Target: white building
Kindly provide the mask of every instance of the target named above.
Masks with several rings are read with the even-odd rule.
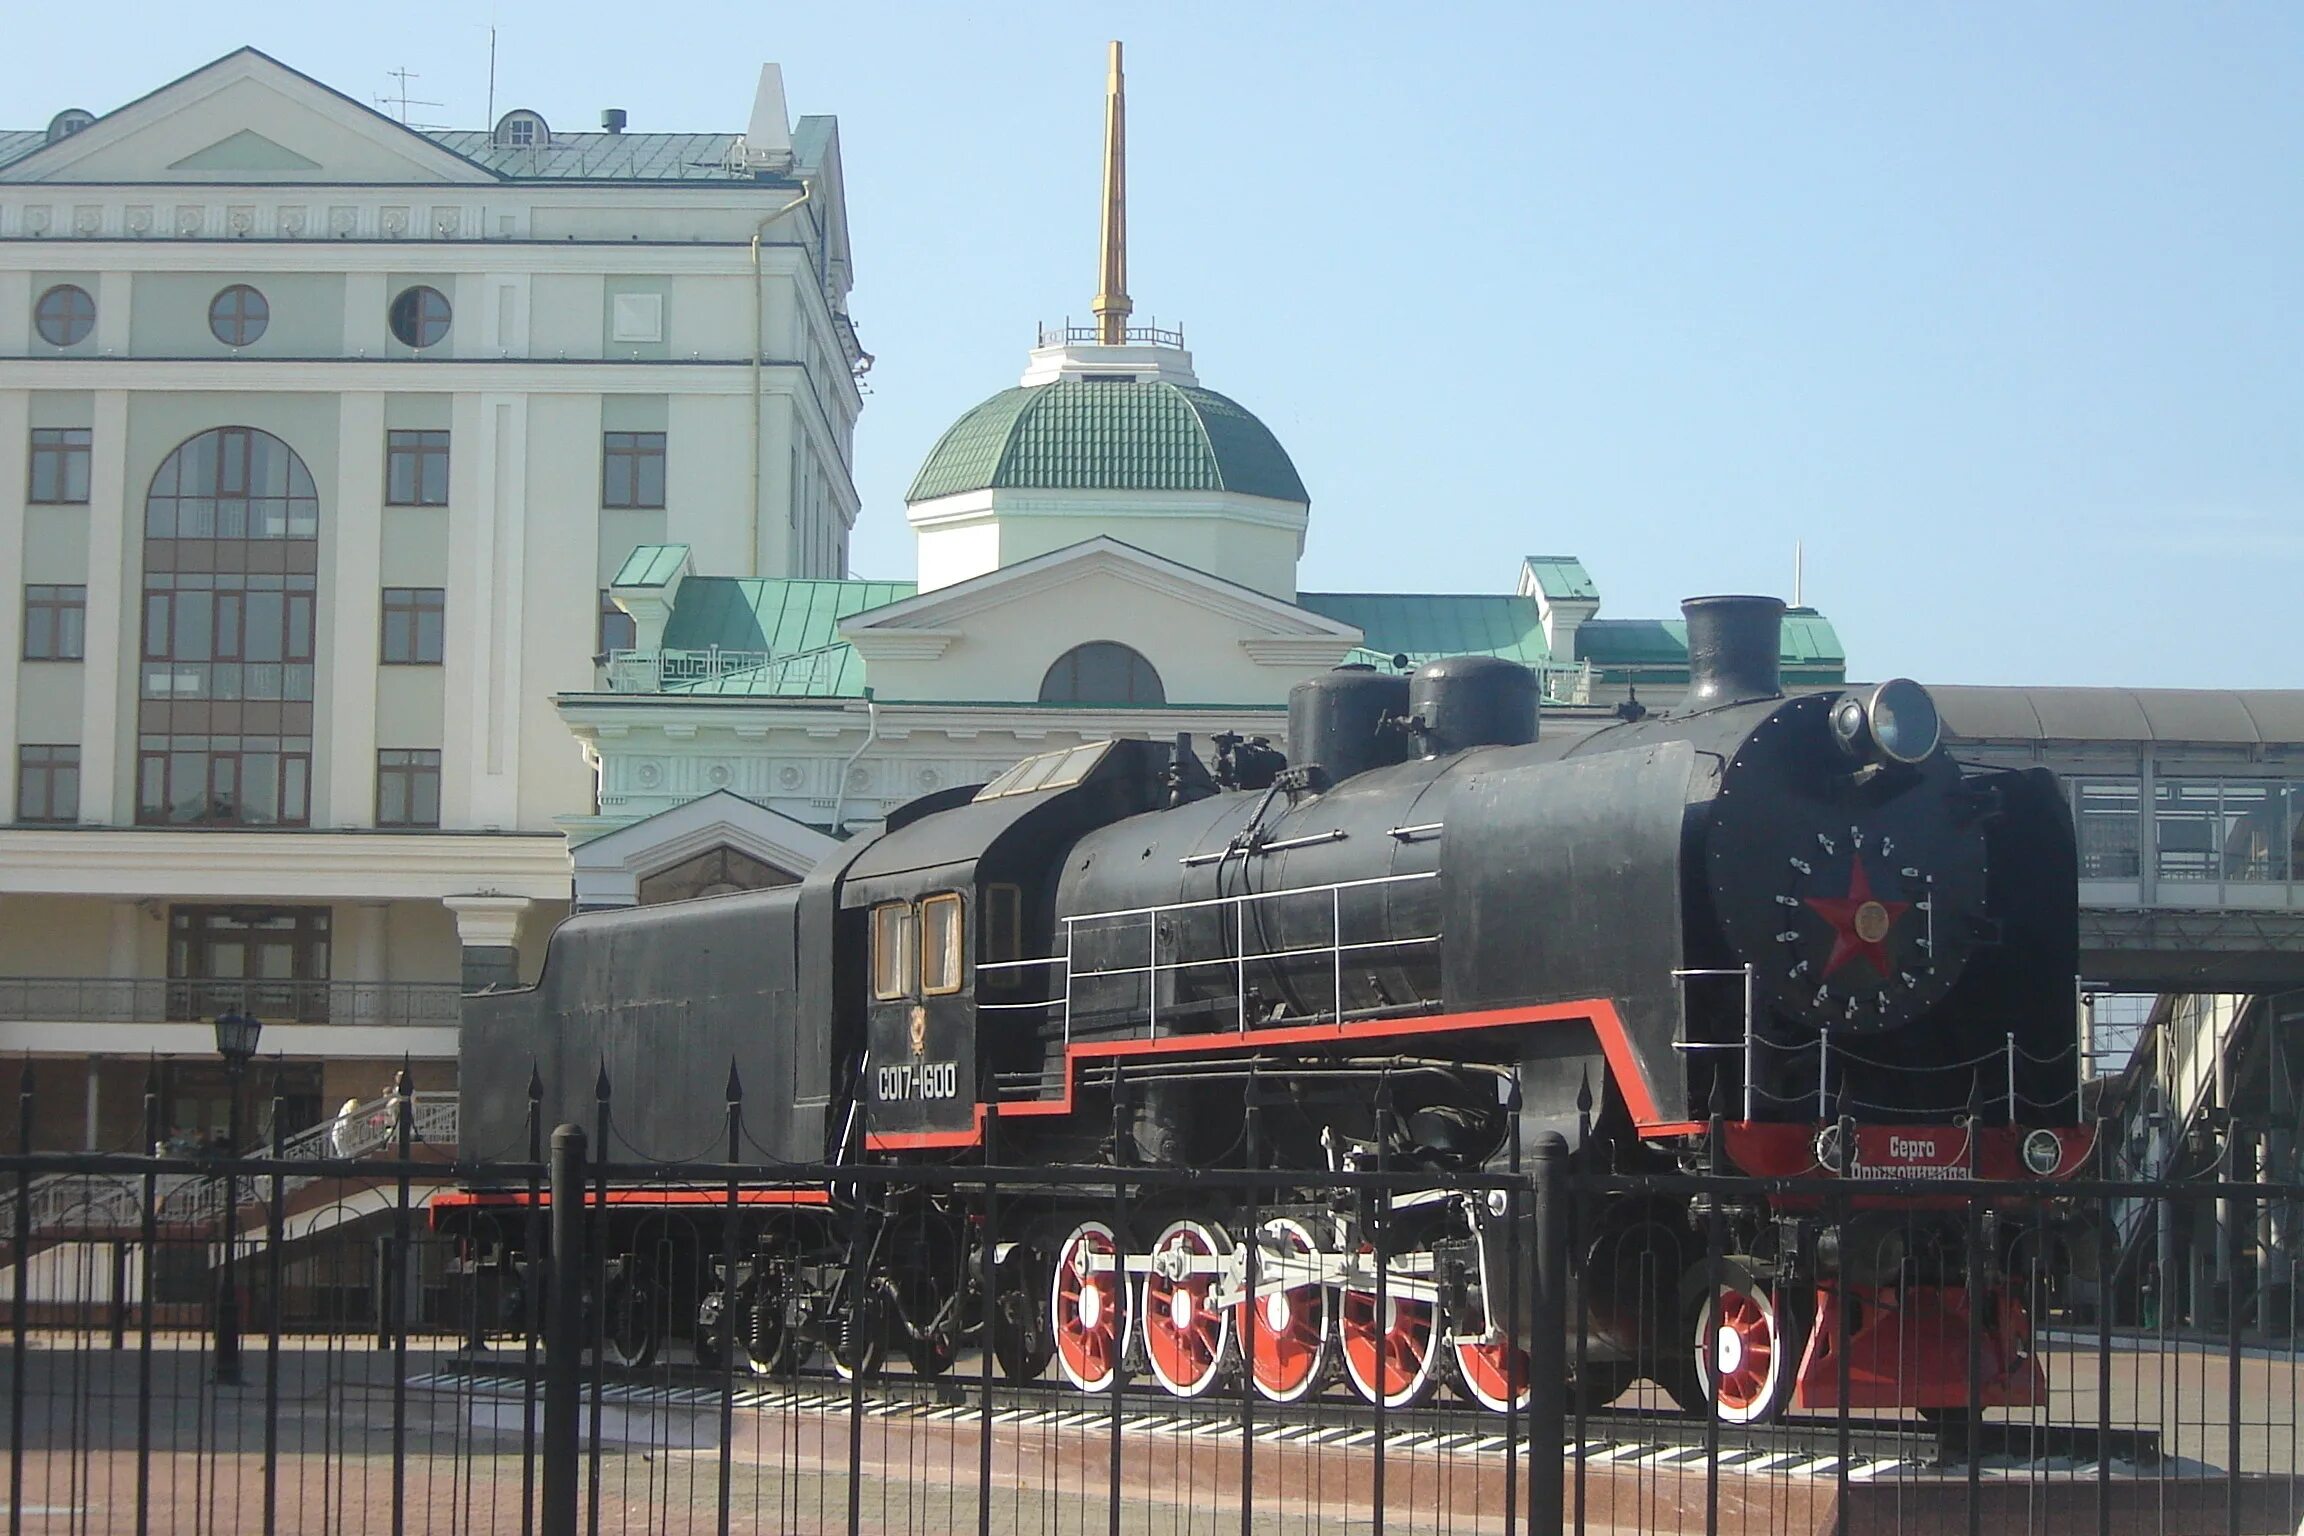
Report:
[[[399,1057],[452,1058],[458,986],[514,978],[569,904],[564,818],[592,810],[594,779],[550,701],[595,687],[594,656],[631,643],[601,594],[636,545],[683,544],[717,571],[752,579],[840,579],[857,504],[849,465],[864,357],[844,309],[851,279],[837,124],[827,116],[788,121],[776,68],[764,69],[745,134],[626,133],[620,111],[575,134],[523,109],[475,131],[417,133],[257,52],[242,49],[103,116],[64,110],[44,129],[0,133],[0,551],[0,806],[0,1050],[68,1059],[85,1100],[44,1073],[42,1143],[120,1145],[136,1140],[147,1052],[165,1054],[163,1118],[188,1130],[222,1121],[208,1016],[237,1005],[259,1014],[300,1115],[375,1092]]]

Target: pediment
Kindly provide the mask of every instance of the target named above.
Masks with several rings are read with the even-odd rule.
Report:
[[[1163,596],[1233,630],[1242,641],[1290,639],[1356,645],[1362,637],[1358,629],[1268,595],[1108,537],[1098,537],[855,616],[841,627],[841,634],[869,658],[876,648],[961,634],[971,619],[995,610],[1044,605],[1059,613],[1077,597],[1073,590],[1084,585],[1125,585]]]
[[[242,129],[172,164],[169,169],[173,171],[279,172],[316,171],[322,168],[319,164],[251,129]]]
[[[382,114],[252,49],[239,50],[100,118],[84,129],[0,169],[0,179],[10,182],[107,183],[232,183],[321,180],[348,183],[484,183],[496,180],[489,172]]]
[[[638,880],[673,867],[715,847],[725,846],[800,877],[840,845],[837,839],[728,790],[718,790],[577,845],[571,854],[580,900],[585,905],[625,905],[635,899]]]

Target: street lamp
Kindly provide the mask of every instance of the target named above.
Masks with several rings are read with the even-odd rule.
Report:
[[[228,1162],[223,1175],[222,1231],[223,1249],[213,1357],[213,1380],[221,1386],[241,1384],[239,1303],[236,1282],[237,1206],[234,1178]],[[227,1160],[239,1157],[242,1136],[241,1115],[241,1083],[248,1063],[256,1054],[263,1024],[251,1015],[231,1010],[214,1019],[216,1047],[225,1064],[229,1094],[227,1144],[223,1152]]]

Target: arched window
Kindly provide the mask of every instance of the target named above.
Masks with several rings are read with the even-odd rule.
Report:
[[[1100,641],[1081,644],[1061,655],[1045,674],[1039,693],[1040,702],[1112,705],[1161,705],[1166,702],[1163,686],[1156,670],[1141,654],[1122,643]]]
[[[313,476],[287,443],[255,428],[221,426],[186,440],[162,462],[146,498],[138,746],[138,822],[159,825],[308,825],[315,666],[318,499]]]

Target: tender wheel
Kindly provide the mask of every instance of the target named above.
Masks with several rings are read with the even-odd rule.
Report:
[[[1529,1358],[1524,1350],[1507,1338],[1485,1344],[1475,1336],[1454,1339],[1451,1350],[1458,1384],[1466,1395],[1489,1411],[1501,1413],[1525,1410],[1530,1400]]]
[[[655,1294],[646,1286],[629,1280],[609,1286],[604,1344],[609,1356],[621,1366],[636,1369],[650,1365],[661,1342],[662,1330]]]
[[[1413,1406],[1427,1399],[1435,1386],[1442,1354],[1437,1304],[1431,1301],[1404,1298],[1387,1287],[1383,1315],[1379,1316],[1375,1290],[1344,1290],[1338,1323],[1346,1372],[1356,1392],[1367,1402],[1393,1409]]]
[[[1079,1224],[1059,1248],[1050,1288],[1050,1315],[1056,1358],[1065,1376],[1082,1391],[1103,1392],[1115,1383],[1127,1326],[1126,1288],[1119,1245],[1109,1225],[1092,1221]]]
[[[1212,1230],[1199,1222],[1177,1221],[1166,1228],[1152,1246],[1151,1267],[1144,1280],[1141,1326],[1147,1360],[1153,1375],[1168,1392],[1179,1397],[1198,1397],[1216,1385],[1231,1338],[1230,1312],[1208,1300],[1217,1280],[1216,1266],[1225,1246]]]
[[[1254,1387],[1268,1401],[1292,1403],[1319,1390],[1329,1377],[1332,1357],[1331,1307],[1327,1290],[1315,1281],[1268,1291],[1268,1278],[1260,1273],[1256,1283],[1268,1293],[1238,1307],[1235,1325],[1244,1341]],[[1279,1218],[1263,1223],[1259,1263],[1266,1261],[1275,1248],[1291,1258],[1310,1258],[1319,1250],[1311,1231],[1293,1218]]]
[[[1798,1325],[1799,1311],[1788,1288],[1773,1293],[1740,1265],[1726,1264],[1713,1305],[1700,1309],[1693,1354],[1700,1383],[1723,1423],[1764,1424],[1780,1416],[1791,1400],[1805,1331]]]
[[[879,1375],[884,1364],[888,1346],[887,1303],[877,1291],[869,1291],[854,1301],[852,1310],[835,1321],[835,1337],[829,1352],[835,1375],[840,1381],[869,1380]]]
[[[1055,1351],[1046,1309],[1050,1285],[1045,1257],[1030,1249],[1019,1249],[997,1268],[998,1295],[991,1322],[993,1355],[1004,1377],[1015,1384],[1036,1381],[1043,1375]]]

